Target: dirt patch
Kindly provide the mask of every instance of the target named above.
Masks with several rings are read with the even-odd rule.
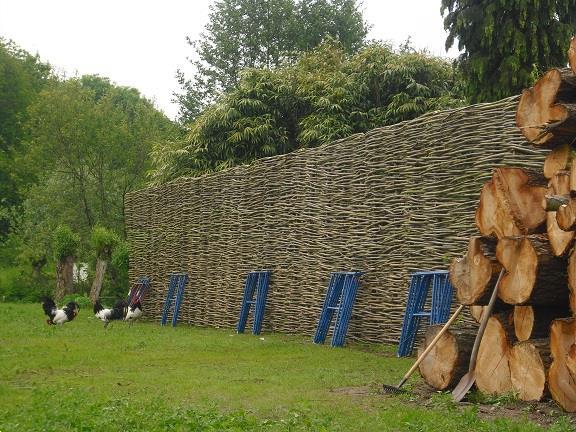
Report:
[[[454,405],[462,410],[466,409],[470,407],[475,407],[479,418],[490,420],[498,418],[515,418],[524,417],[538,425],[543,426],[549,426],[553,424],[561,417],[565,417],[572,424],[576,427],[576,414],[565,413],[553,400],[549,399],[538,402],[526,402],[513,400],[499,399],[495,399],[494,402],[486,403],[465,401]],[[431,407],[438,406],[438,400],[434,397],[444,393],[448,397],[449,403],[452,403],[449,398],[449,393],[435,391],[423,383],[413,384],[411,392],[414,396],[408,402]]]
[[[451,399],[449,392],[439,392],[422,383],[413,383],[408,392],[400,395],[385,392],[372,386],[343,387],[332,389],[331,392],[354,397],[380,395],[384,397],[394,397],[401,398],[403,403],[432,409],[451,408],[455,407],[461,411],[474,407],[479,418],[485,420],[493,420],[497,418],[508,418],[512,419],[525,418],[538,425],[544,427],[554,424],[562,417],[566,418],[576,429],[576,414],[567,413],[557,406],[555,402],[550,399],[539,402],[526,402],[509,399],[495,399],[488,403],[465,401],[455,404]]]

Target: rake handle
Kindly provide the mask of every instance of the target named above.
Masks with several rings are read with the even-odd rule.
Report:
[[[458,316],[461,312],[464,306],[465,305],[459,305],[455,312],[445,324],[439,332],[430,343],[414,364],[408,371],[404,376],[400,382],[397,387],[400,388],[407,380],[417,368],[427,355],[432,349],[441,337],[448,329],[453,322]]]

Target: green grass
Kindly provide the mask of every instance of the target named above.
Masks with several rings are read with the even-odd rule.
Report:
[[[221,430],[312,431],[507,431],[572,430],[567,419],[563,417],[546,429],[540,428],[522,416],[511,419],[481,420],[473,406],[463,409],[454,405],[446,394],[424,399],[413,395],[391,396],[379,394],[381,383],[397,383],[414,359],[398,359],[393,356],[393,346],[353,346],[341,349],[313,345],[309,338],[266,333],[259,338],[250,334],[238,335],[231,329],[202,329],[181,325],[177,328],[161,327],[154,323],[137,323],[131,328],[121,322],[112,324],[106,331],[85,308],[75,321],[58,327],[46,325],[40,305],[0,304],[0,431],[217,431]]]

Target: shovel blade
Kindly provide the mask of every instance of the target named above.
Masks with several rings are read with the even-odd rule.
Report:
[[[456,402],[460,402],[466,395],[475,382],[475,375],[474,371],[470,371],[462,377],[460,381],[457,386],[453,389],[452,394],[453,400]]]

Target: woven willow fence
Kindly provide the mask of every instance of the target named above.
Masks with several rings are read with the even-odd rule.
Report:
[[[199,326],[234,327],[238,319],[246,272],[258,269],[273,270],[263,330],[314,335],[331,271],[356,269],[368,271],[362,278],[347,338],[370,342],[396,341],[399,337],[410,272],[417,270],[447,268],[450,259],[465,252],[469,236],[475,233],[474,216],[481,186],[490,178],[493,168],[502,165],[541,168],[545,151],[533,149],[521,136],[514,124],[517,96],[497,102],[426,114],[414,120],[360,134],[324,146],[260,160],[251,164],[199,178],[182,178],[164,185],[131,193],[127,200],[127,230],[132,249],[130,275],[133,282],[140,274],[152,277],[152,287],[144,306],[149,318],[159,319],[167,288],[168,272],[185,270],[190,276],[180,314],[181,320]]]

